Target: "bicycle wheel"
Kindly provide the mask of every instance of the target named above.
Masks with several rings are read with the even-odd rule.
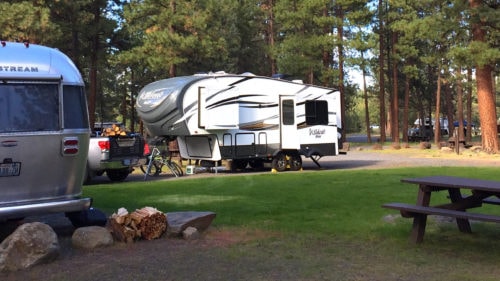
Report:
[[[148,176],[155,176],[159,174],[159,170],[156,164],[154,163],[150,164],[152,165],[146,164],[148,165],[141,165],[140,168],[141,170],[145,175],[147,172]],[[149,172],[148,170],[149,168]]]
[[[170,168],[172,172],[175,175],[179,177],[179,176],[183,176],[184,173],[182,168],[178,163],[174,162],[170,162],[169,165]]]

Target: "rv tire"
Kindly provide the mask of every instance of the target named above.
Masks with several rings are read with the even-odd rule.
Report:
[[[293,171],[297,171],[301,169],[302,169],[302,160],[300,154],[296,153],[294,153],[290,155],[290,170]]]
[[[287,159],[286,155],[282,152],[280,152],[273,158],[272,163],[272,168],[279,172],[282,172],[286,170],[287,166]]]

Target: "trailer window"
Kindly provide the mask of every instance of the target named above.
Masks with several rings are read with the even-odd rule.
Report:
[[[39,131],[50,131],[59,130],[59,109],[58,88],[57,84],[14,83],[16,84],[0,84],[0,133]]]
[[[70,129],[77,128],[89,128],[88,114],[84,89],[82,86],[63,86],[63,99],[64,121],[64,128]]]
[[[305,105],[306,115],[306,121],[307,125],[328,125],[328,105],[327,101],[321,100],[309,100],[311,101],[306,101]]]
[[[294,105],[294,100],[283,100],[282,105],[282,111],[283,117],[282,121],[284,125],[294,125],[295,120]]]

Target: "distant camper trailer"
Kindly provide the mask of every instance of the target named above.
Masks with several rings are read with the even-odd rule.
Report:
[[[16,219],[31,215],[58,212],[74,213],[86,212],[91,207],[91,199],[81,197],[90,133],[84,83],[78,70],[69,58],[58,50],[33,44],[6,42],[2,41],[0,47],[0,195],[0,220]]]
[[[141,90],[137,99],[136,109],[150,135],[177,139],[182,158],[216,162],[222,160],[231,160],[232,168],[244,168],[248,165],[254,168],[262,168],[265,163],[270,163],[272,168],[278,171],[289,169],[298,170],[302,168],[302,156],[309,157],[319,165],[318,161],[322,156],[338,155],[341,148],[341,130],[340,95],[339,90],[249,74],[236,75],[221,73],[178,77],[157,81],[148,85]]]

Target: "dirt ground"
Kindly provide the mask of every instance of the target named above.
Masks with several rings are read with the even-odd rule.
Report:
[[[6,281],[47,280],[69,280],[73,281],[88,280],[260,280],[310,280],[294,275],[300,267],[300,260],[288,257],[275,257],[281,261],[273,264],[266,261],[272,255],[268,249],[279,245],[279,234],[263,233],[241,229],[220,229],[212,227],[205,232],[200,239],[189,241],[169,238],[137,242],[128,244],[116,243],[111,247],[92,250],[79,250],[71,247],[71,235],[74,229],[64,215],[49,215],[51,216],[30,217],[25,220],[47,222],[58,234],[61,247],[61,253],[58,259],[49,264],[36,266],[28,270],[10,273],[0,273],[0,280]],[[423,153],[416,150],[398,151],[375,151],[368,148],[353,148],[349,153],[332,160],[326,159],[322,169],[370,169],[375,168],[432,165],[437,166],[500,166],[500,158],[478,154],[455,155],[451,153],[442,154],[438,151],[430,153]],[[0,239],[4,239],[15,226],[0,225]],[[248,255],[242,253],[248,245],[263,248]],[[312,162],[305,160],[304,171],[317,168]],[[141,175],[137,175],[138,180],[142,180]],[[209,174],[199,176],[214,176]],[[311,276],[321,276],[316,273]],[[259,242],[264,239],[268,242]],[[370,280],[362,278],[358,280]]]

